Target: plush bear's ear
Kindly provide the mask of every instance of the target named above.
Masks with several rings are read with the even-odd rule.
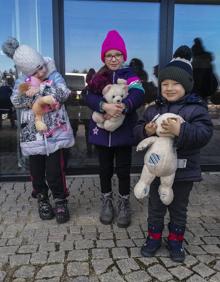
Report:
[[[106,95],[107,91],[108,92],[112,86],[113,85],[109,84],[105,86],[102,91],[103,96]]]
[[[127,85],[127,81],[123,79],[119,79],[121,78],[117,79],[117,84],[120,84]]]

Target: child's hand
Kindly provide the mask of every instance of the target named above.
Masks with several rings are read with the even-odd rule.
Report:
[[[114,104],[104,103],[102,107],[104,111],[108,114],[113,117],[117,117],[121,115],[124,108],[123,108],[122,104]]]
[[[38,93],[39,93],[40,89],[39,87],[30,86],[28,90],[27,90],[25,94],[27,95],[25,96],[32,97]]]
[[[157,126],[155,122],[150,122],[145,125],[145,130],[148,136],[154,135],[156,132]]]
[[[178,118],[174,119],[175,118],[169,118],[166,120],[162,121],[161,125],[162,127],[165,131],[164,133],[172,134],[176,136],[179,136],[180,132],[180,129],[182,121]]]

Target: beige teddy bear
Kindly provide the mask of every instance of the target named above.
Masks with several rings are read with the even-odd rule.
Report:
[[[116,84],[110,84],[106,86],[105,87],[102,92],[103,95],[107,103],[121,103],[123,99],[127,97],[128,93],[128,87],[125,79],[118,79]],[[105,119],[104,114],[99,113],[97,112],[93,112],[92,117],[92,119],[96,122],[98,127],[103,128],[108,131],[112,132],[114,131],[121,126],[124,120],[125,116],[123,114],[118,117],[112,117],[109,119]]]
[[[148,147],[149,147],[144,157],[144,164],[140,178],[138,182],[134,188],[134,192],[135,196],[139,199],[144,197],[148,195],[150,188],[150,186],[155,177],[160,177],[159,195],[161,200],[165,205],[169,205],[172,201],[174,197],[172,187],[177,167],[177,154],[173,144],[174,142],[174,136],[169,134],[163,134],[164,130],[161,126],[162,121],[169,118],[172,122],[176,122],[177,119],[180,119],[181,123],[185,121],[180,116],[172,113],[166,113],[159,116],[155,121],[157,127],[156,132],[157,136],[148,137],[140,142],[137,147],[137,151],[140,151]]]
[[[43,115],[47,112],[53,109],[57,108],[58,104],[55,99],[52,95],[49,95],[45,96],[39,96],[33,104],[32,106],[32,110],[35,116],[35,124],[36,130],[40,132],[44,132],[47,131],[47,127],[43,120]],[[30,88],[32,86],[36,87],[40,87],[40,92],[43,93],[46,88],[44,87],[50,87],[50,83],[46,81],[42,82],[37,78],[33,76],[31,76],[23,83],[19,85],[19,91],[21,94],[25,94]]]

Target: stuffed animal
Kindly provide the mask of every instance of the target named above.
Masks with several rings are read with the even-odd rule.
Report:
[[[123,99],[127,97],[128,93],[128,87],[125,79],[118,79],[116,84],[110,84],[104,87],[102,93],[107,103],[112,103],[116,104],[117,103],[121,103]],[[97,112],[93,112],[92,117],[92,119],[96,122],[98,127],[103,128],[108,131],[112,132],[114,131],[121,126],[124,120],[125,116],[123,114],[118,117],[112,117],[109,119],[105,119],[105,115]]]
[[[174,197],[172,187],[177,167],[177,154],[173,144],[174,142],[174,135],[164,133],[164,130],[161,126],[162,121],[168,119],[172,122],[176,122],[177,119],[180,119],[181,123],[185,121],[180,116],[172,113],[166,113],[162,115],[157,116],[155,122],[157,126],[156,132],[157,136],[152,136],[145,139],[140,142],[137,147],[137,151],[140,151],[148,147],[149,147],[144,157],[144,164],[140,178],[134,189],[135,196],[139,199],[144,197],[148,195],[150,188],[150,186],[155,177],[160,177],[160,184],[158,192],[161,200],[165,205],[169,205],[172,201]]]
[[[33,104],[32,106],[32,110],[35,116],[35,126],[37,131],[42,132],[47,131],[47,127],[43,120],[43,117],[44,113],[45,113],[58,108],[58,104],[54,97],[52,95],[40,96],[39,94],[39,96]],[[27,78],[25,82],[19,85],[19,91],[21,94],[25,94],[30,88],[32,86],[36,87],[40,87],[40,94],[44,93],[44,94],[46,88],[50,87],[51,83],[50,81],[46,81],[42,82],[37,78],[32,76],[32,77]]]

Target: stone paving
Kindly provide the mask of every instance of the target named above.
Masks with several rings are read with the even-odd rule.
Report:
[[[50,282],[106,282],[137,281],[142,282],[155,281],[220,282],[220,173],[203,173],[204,181],[195,185],[190,198],[188,224],[184,243],[187,254],[185,262],[181,264],[172,262],[169,258],[166,243],[167,230],[165,230],[163,244],[155,257],[151,258],[143,258],[140,254],[140,248],[145,240],[146,234],[147,199],[138,202],[132,194],[131,200],[133,217],[131,226],[126,229],[119,229],[115,223],[110,226],[102,225],[99,221],[99,200],[100,196],[98,176],[68,177],[67,180],[71,195],[69,199],[71,218],[67,224],[57,225],[55,220],[47,221],[41,221],[38,216],[36,200],[30,198],[31,186],[30,182],[0,183],[0,281],[29,282],[36,281],[41,282],[45,281]],[[115,204],[117,200],[117,181],[115,177],[113,180]],[[135,174],[132,178],[132,188],[139,177]]]

